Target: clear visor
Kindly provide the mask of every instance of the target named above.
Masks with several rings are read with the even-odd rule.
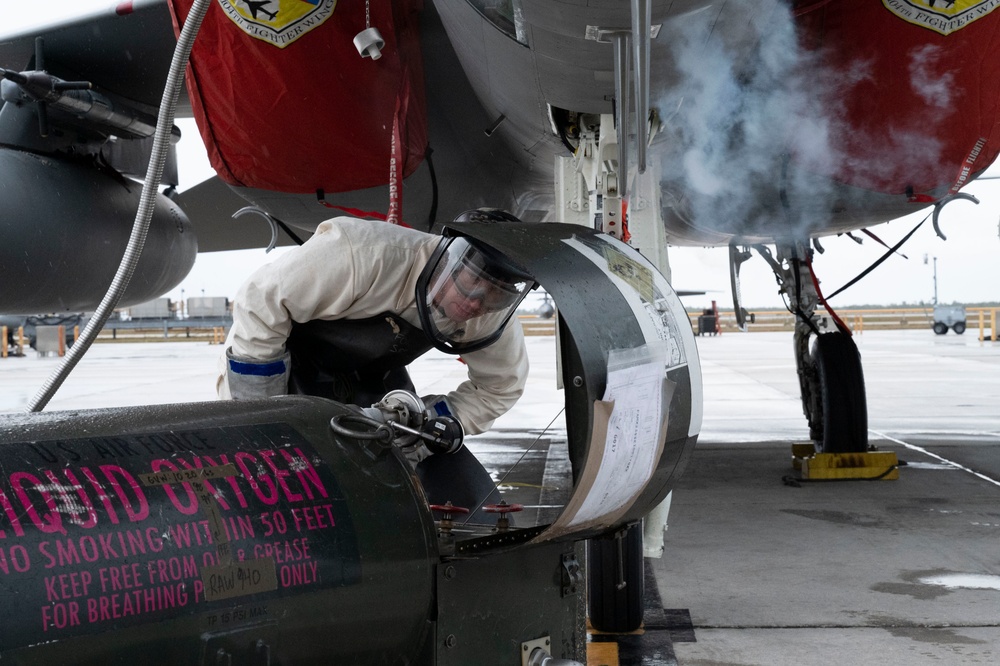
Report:
[[[452,240],[433,269],[424,296],[432,330],[427,332],[445,344],[456,347],[456,352],[497,336],[534,283],[505,273],[465,239],[460,237]]]

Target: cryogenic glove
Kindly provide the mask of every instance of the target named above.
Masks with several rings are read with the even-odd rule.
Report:
[[[408,446],[401,447],[402,452],[412,467],[415,467],[424,459],[434,454],[425,444],[418,440],[414,443]]]
[[[418,439],[406,445],[400,447],[406,458],[414,467],[421,461],[434,454],[453,454],[461,449],[464,441],[464,429],[458,420],[452,417],[444,416],[429,418],[420,429],[424,435],[433,438],[433,442],[426,439]]]
[[[445,395],[433,394],[421,397],[421,399],[425,406],[425,413],[428,419],[434,418],[440,416],[446,416],[454,418],[453,412],[448,404]]]
[[[265,361],[234,356],[231,347],[226,349],[227,379],[232,400],[248,400],[286,394],[289,374],[290,356],[287,352],[279,358]]]

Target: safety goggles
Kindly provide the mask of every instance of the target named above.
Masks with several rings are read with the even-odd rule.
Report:
[[[499,282],[466,266],[462,266],[452,274],[452,281],[457,291],[468,300],[479,300],[486,311],[496,311],[505,309],[509,307],[520,299],[524,290],[517,285]]]

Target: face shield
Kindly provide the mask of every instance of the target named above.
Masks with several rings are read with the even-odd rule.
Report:
[[[422,327],[437,348],[448,353],[462,353],[476,350],[495,342],[526,293],[536,286],[534,279],[525,271],[494,249],[463,237],[444,239],[423,271],[417,283],[417,305]]]

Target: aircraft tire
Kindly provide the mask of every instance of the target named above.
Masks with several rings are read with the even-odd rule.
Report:
[[[933,326],[934,333],[938,335],[945,335],[948,331],[948,326],[942,322],[936,322]]]
[[[867,406],[864,379],[860,355],[852,338],[844,333],[834,332],[817,336],[813,350],[813,358],[816,366],[821,394],[822,452],[831,453],[862,453],[868,451],[867,426]]]
[[[960,335],[964,333],[966,329],[966,322],[956,322],[952,327],[953,333]]]
[[[644,563],[642,541],[642,527],[641,523],[630,526],[622,540],[624,559],[623,573],[626,584],[623,589],[617,589],[618,578],[618,544],[613,535],[599,537],[587,540],[588,609],[590,622],[595,630],[604,632],[625,633],[639,629],[642,623],[644,608]]]

